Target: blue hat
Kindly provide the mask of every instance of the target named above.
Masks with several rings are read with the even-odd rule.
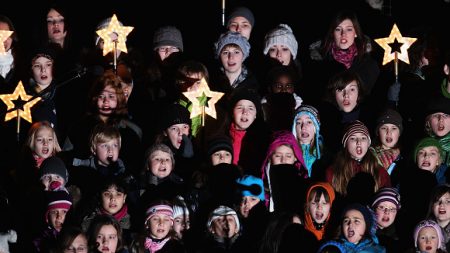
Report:
[[[215,44],[215,55],[218,59],[223,48],[227,45],[232,44],[236,44],[242,50],[243,54],[243,60],[245,60],[249,55],[251,46],[246,38],[238,32],[234,32],[228,31],[228,32],[221,34],[220,38],[218,40]]]
[[[251,196],[256,197],[263,201],[265,200],[263,183],[262,179],[251,175],[244,175],[243,177],[236,180],[236,181],[241,187],[241,193],[242,197],[247,196]]]
[[[315,142],[316,148],[315,148],[317,155],[317,159],[320,159],[321,156],[320,151],[320,146],[322,143],[322,137],[320,134],[320,118],[318,110],[314,107],[309,105],[303,104],[297,109],[297,112],[294,118],[292,128],[292,132],[296,139],[297,139],[296,125],[297,120],[300,116],[305,115],[309,116],[311,120],[312,120],[316,131],[315,136]]]

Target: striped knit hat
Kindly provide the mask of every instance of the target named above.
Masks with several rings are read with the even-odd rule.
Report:
[[[225,216],[230,215],[235,219],[237,227],[237,230],[240,231],[240,222],[238,217],[236,211],[229,207],[222,205],[218,207],[210,214],[207,224],[207,227],[210,228],[214,220],[221,217],[221,216]]]
[[[173,209],[171,206],[167,205],[155,205],[150,207],[149,207],[146,212],[147,217],[145,221],[146,222],[150,219],[155,215],[160,214],[169,216],[169,218],[173,221],[174,218],[173,213]]]
[[[346,145],[346,143],[350,136],[356,133],[361,133],[367,136],[367,137],[369,141],[369,147],[371,143],[371,140],[368,128],[361,122],[362,121],[357,120],[348,125],[345,129],[346,129],[344,136],[343,134],[342,143],[343,147],[347,146]]]
[[[399,209],[401,208],[400,197],[400,195],[396,188],[390,187],[385,187],[380,189],[375,193],[371,207],[375,210],[375,209],[381,202],[388,201],[396,205],[396,208]]]
[[[45,215],[45,219],[48,224],[48,215],[51,210],[58,209],[63,209],[68,210],[71,208],[72,202],[72,196],[66,191],[61,191],[47,191],[45,192],[45,196],[47,200],[47,209]]]

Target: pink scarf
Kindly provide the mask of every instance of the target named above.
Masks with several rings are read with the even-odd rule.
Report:
[[[357,55],[357,49],[355,44],[353,43],[348,49],[344,50],[341,49],[337,47],[335,43],[333,43],[332,50],[332,54],[334,59],[339,62],[345,65],[348,70],[351,66],[355,56]]]
[[[146,237],[144,245],[146,250],[147,249],[151,252],[149,253],[153,253],[161,249],[170,239],[170,237],[167,238],[163,240],[158,242],[154,241],[149,237]]]

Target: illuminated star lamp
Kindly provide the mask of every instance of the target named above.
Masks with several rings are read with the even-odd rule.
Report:
[[[202,115],[202,126],[204,126],[204,121],[205,113],[216,119],[217,116],[215,108],[215,105],[218,101],[225,93],[211,91],[204,78],[202,78],[199,85],[198,89],[194,91],[184,92],[183,93],[189,100],[192,104],[192,110],[190,116],[191,119],[199,115]],[[207,106],[200,104],[200,98],[204,96],[210,98],[207,103]]]
[[[395,64],[395,73],[398,77],[398,60],[400,60],[408,64],[409,64],[409,59],[407,51],[410,47],[418,38],[402,37],[402,36],[396,24],[394,24],[390,34],[388,38],[383,38],[375,39],[375,42],[381,46],[384,50],[384,54],[382,66],[386,64],[393,60]],[[389,44],[397,42],[401,44],[399,53],[396,49],[393,53],[393,48]]]
[[[103,56],[107,55],[107,54],[115,49],[115,47],[123,52],[127,53],[127,48],[125,43],[127,35],[134,29],[134,27],[128,26],[122,26],[119,22],[115,14],[112,17],[110,22],[106,28],[98,30],[95,32],[103,39],[104,43],[103,52]],[[114,40],[112,37],[113,33],[117,35],[117,40]]]
[[[4,94],[0,95],[0,99],[7,105],[7,112],[5,116],[5,122],[10,120],[13,118],[17,117],[17,134],[19,137],[20,129],[20,118],[24,119],[30,123],[32,123],[31,108],[42,99],[39,97],[32,99],[34,97],[26,94],[25,90],[21,81],[20,81],[12,94]],[[13,101],[18,101],[20,96],[20,101],[16,102],[16,106]]]
[[[5,54],[6,52],[5,50],[4,43],[13,33],[13,31],[4,30],[0,30],[0,54]]]

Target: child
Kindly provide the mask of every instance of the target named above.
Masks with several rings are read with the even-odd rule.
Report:
[[[427,218],[436,221],[442,229],[445,238],[446,248],[450,248],[449,240],[450,238],[450,232],[449,228],[450,220],[450,185],[446,184],[440,185],[434,188],[431,194],[429,205],[428,213]]]
[[[227,18],[227,29],[230,31],[237,32],[241,33],[248,41],[250,38],[252,29],[254,25],[255,19],[253,13],[249,8],[243,6],[239,6],[235,8],[234,8]]]
[[[41,167],[39,171],[40,175],[40,180],[43,186],[45,191],[55,191],[62,190],[67,191],[65,187],[67,183],[69,178],[69,174],[65,164],[61,158],[53,156],[46,159],[42,162]]]
[[[190,229],[190,213],[182,196],[177,196],[173,202],[173,215],[174,219],[173,230],[175,231],[177,239],[181,240],[183,239],[183,235]]]
[[[330,184],[325,182],[317,182],[312,185],[308,190],[306,196],[306,202],[304,214],[305,214],[305,228],[313,233],[316,237],[318,241],[322,240],[325,233],[326,227],[330,217],[332,204],[335,198],[334,190]]]
[[[414,233],[414,242],[415,248],[417,252],[436,253],[446,253],[445,241],[443,233],[441,228],[435,221],[431,220],[423,220],[417,224]]]
[[[208,157],[210,160],[212,165],[214,166],[221,163],[226,163],[231,164],[233,161],[233,148],[232,143],[230,138],[226,136],[219,136],[212,138],[208,143],[208,149],[207,153]]]
[[[376,234],[379,239],[380,245],[385,246],[388,252],[400,252],[401,250],[399,241],[399,237],[396,230],[396,220],[397,214],[401,207],[400,199],[400,195],[396,188],[389,187],[385,187],[378,190],[373,197],[373,201],[371,205],[372,210],[375,212],[376,216],[377,229]]]
[[[450,97],[438,96],[433,98],[432,98],[430,103],[428,104],[427,109],[425,128],[429,136],[434,138],[439,141],[442,147],[443,152],[441,157],[442,161],[447,167],[450,166],[450,147],[449,143],[450,137]]]
[[[342,138],[343,149],[337,155],[334,164],[327,168],[326,175],[327,181],[332,185],[336,192],[344,196],[347,195],[347,187],[350,180],[359,172],[365,172],[369,174],[374,178],[375,184],[375,191],[384,186],[390,186],[390,179],[387,171],[380,167],[377,163],[375,158],[368,150],[370,146],[371,142],[369,131],[363,123],[357,120],[347,126],[345,133]]]
[[[390,176],[395,167],[398,160],[402,158],[400,154],[399,141],[403,128],[401,115],[396,111],[391,109],[387,109],[377,120],[376,133],[379,142],[378,145],[371,147],[370,150],[374,155],[377,159],[379,165],[386,169]]]
[[[239,186],[241,195],[241,200],[239,206],[239,214],[244,218],[248,218],[251,209],[259,203],[265,201],[265,197],[264,192],[263,183],[261,179],[250,175],[245,175],[238,179],[237,182]]]
[[[420,169],[432,172],[436,177],[438,184],[446,184],[446,176],[445,174],[448,168],[448,167],[442,164],[442,158],[444,155],[441,144],[434,138],[430,137],[426,137],[421,139],[417,145],[414,152],[415,156],[415,161],[417,165]]]
[[[88,253],[88,244],[87,237],[84,231],[80,228],[76,226],[66,226],[61,230],[58,241],[58,244],[56,248],[57,252],[73,252]]]
[[[45,221],[47,226],[42,232],[40,236],[33,240],[33,244],[38,252],[48,252],[48,250],[54,247],[56,243],[58,235],[62,228],[66,218],[67,213],[71,207],[72,203],[72,198],[70,194],[65,191],[50,191],[45,194],[46,199],[47,203],[47,209],[45,215]]]
[[[52,127],[48,121],[36,121],[31,127],[28,133],[28,137],[26,145],[29,147],[32,152],[34,160],[35,158],[37,168],[39,168],[43,160],[47,158],[56,154],[56,153],[61,151],[55,131]]]
[[[173,216],[173,210],[169,202],[165,201],[156,201],[147,208],[145,222],[145,234],[141,241],[140,240],[141,245],[134,245],[138,248],[138,252],[153,253],[160,251],[163,252],[184,252],[184,248],[180,241],[175,239],[175,233],[173,230],[174,217]]]
[[[272,194],[271,178],[270,178],[272,165],[287,164],[294,165],[298,172],[301,177],[307,178],[308,174],[304,164],[302,152],[299,147],[295,138],[290,131],[278,131],[273,134],[273,140],[268,149],[267,150],[266,157],[263,163],[261,170],[261,177],[264,183],[266,191],[266,205],[272,213],[275,209],[274,208],[274,202]]]
[[[324,154],[323,139],[320,132],[321,128],[320,116],[318,110],[314,107],[309,105],[303,104],[297,111],[292,124],[292,132],[302,150],[303,158],[308,172],[308,176],[323,180],[323,173],[326,167],[327,163],[330,163],[331,158]],[[322,162],[318,162],[321,160],[322,158]]]
[[[98,195],[98,205],[92,213],[87,216],[83,218],[81,225],[84,231],[87,231],[90,224],[95,217],[100,214],[106,214],[111,216],[115,218],[119,223],[124,233],[124,239],[128,238],[126,235],[126,231],[129,231],[131,226],[130,220],[130,216],[128,212],[128,206],[126,202],[127,196],[127,191],[125,181],[115,178],[109,178],[103,182]]]
[[[101,215],[96,216],[90,225],[87,233],[88,237],[88,242],[89,248],[93,249],[94,252],[111,253],[126,253],[128,252],[126,248],[129,245],[125,245],[122,236],[122,230],[118,221],[113,217],[109,215]]]
[[[378,240],[375,234],[376,230],[376,224],[374,215],[370,209],[360,204],[348,204],[342,212],[340,233],[339,240],[343,245],[347,252],[358,252],[363,251],[375,253],[385,253],[386,249],[382,246],[378,244]]]

